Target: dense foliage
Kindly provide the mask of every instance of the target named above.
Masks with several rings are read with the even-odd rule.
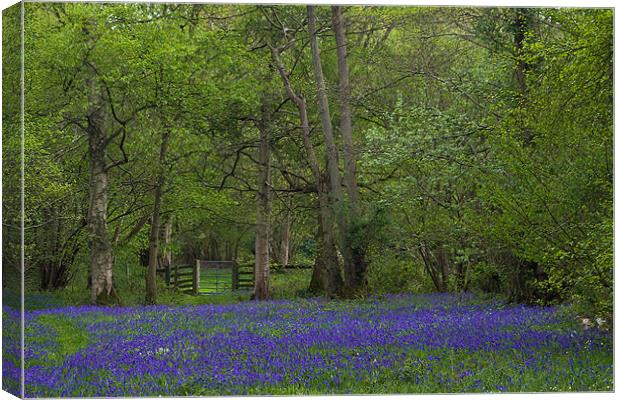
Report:
[[[580,315],[611,321],[613,280],[613,113],[613,11],[608,9],[529,9],[386,7],[324,7],[221,5],[25,3],[25,277],[28,292],[63,291],[78,303],[122,303],[146,286],[146,302],[154,303],[164,275],[157,275],[157,286],[147,281],[156,266],[160,270],[197,259],[253,261],[255,253],[275,264],[314,263],[316,272],[306,284],[311,291],[341,298],[400,291],[485,292],[515,302],[545,305],[571,302]],[[5,290],[17,287],[20,266],[18,228],[20,139],[16,60],[5,53],[3,112],[3,257]],[[15,45],[18,16],[14,11],[3,13],[5,48]],[[346,55],[337,52],[336,42],[346,38]],[[257,257],[257,273],[269,267]],[[154,382],[152,394],[166,392]],[[307,31],[310,15],[317,30]],[[278,295],[267,290],[258,297]],[[352,130],[345,124],[350,113]]]

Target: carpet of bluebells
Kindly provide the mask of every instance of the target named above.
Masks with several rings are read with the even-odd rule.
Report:
[[[612,334],[595,328],[584,330],[556,308],[515,306],[493,301],[481,301],[469,295],[406,295],[402,294],[352,301],[299,300],[177,307],[164,306],[113,308],[86,306],[26,311],[26,347],[25,393],[27,397],[146,396],[341,393],[424,393],[528,391],[613,391]],[[4,387],[17,392],[19,379],[19,337],[10,335],[4,337]],[[15,311],[3,308],[5,325],[17,319]]]

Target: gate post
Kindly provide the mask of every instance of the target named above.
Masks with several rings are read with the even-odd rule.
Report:
[[[197,259],[193,269],[193,294],[196,295],[199,293],[199,289],[200,269],[200,260]]]
[[[238,264],[233,259],[232,266],[232,289],[233,291],[238,290],[239,282],[239,271]]]

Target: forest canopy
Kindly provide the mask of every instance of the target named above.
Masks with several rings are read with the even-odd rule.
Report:
[[[161,270],[203,259],[254,263],[254,298],[270,299],[270,272],[281,265],[310,264],[313,276],[305,284],[308,294],[348,298],[374,293],[415,292],[475,292],[533,304],[573,303],[585,315],[611,318],[613,295],[613,9],[488,8],[159,4],[25,3],[24,74],[25,280],[27,291],[74,292],[76,303],[125,304],[137,292],[144,303],[155,304],[166,289]],[[18,284],[20,273],[20,67],[10,54],[19,54],[19,13],[6,11],[3,38],[5,65],[3,80],[3,284],[6,290]]]

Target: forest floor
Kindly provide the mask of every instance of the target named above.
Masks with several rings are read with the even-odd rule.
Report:
[[[396,294],[351,301],[326,301],[321,298],[178,306],[163,305],[107,308],[90,306],[58,307],[25,311],[26,397],[79,397],[277,394],[517,392],[577,391],[613,391],[613,342],[611,333],[596,329],[583,330],[563,307],[530,307],[480,299],[470,294]],[[15,390],[19,379],[19,358],[18,313],[5,305],[3,350],[4,366],[3,387]]]

